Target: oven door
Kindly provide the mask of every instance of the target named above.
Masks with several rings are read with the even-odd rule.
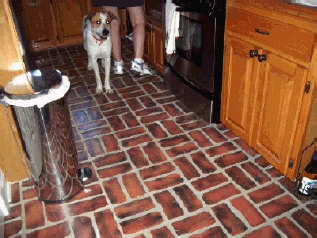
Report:
[[[184,11],[183,7],[176,10],[180,11],[179,36],[175,39],[176,51],[172,56],[168,57],[167,61],[170,65],[175,70],[187,80],[195,86],[210,93],[214,92],[215,65],[217,45],[217,35],[218,27],[224,27],[223,25],[219,26],[218,21],[218,17],[224,17],[224,15],[221,11],[201,12]]]

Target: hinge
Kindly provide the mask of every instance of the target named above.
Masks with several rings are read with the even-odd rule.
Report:
[[[310,90],[311,85],[310,81],[308,81],[305,86],[305,93],[308,94]]]
[[[288,169],[292,169],[294,165],[294,159],[290,159],[288,166],[290,168]]]

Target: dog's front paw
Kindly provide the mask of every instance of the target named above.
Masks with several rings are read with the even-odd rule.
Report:
[[[93,67],[89,66],[88,65],[87,70],[92,70],[92,68]]]
[[[114,92],[114,90],[112,89],[106,89],[106,93],[109,94],[115,93]]]
[[[96,89],[96,94],[99,95],[103,93],[102,87],[101,89],[96,88],[98,89]]]

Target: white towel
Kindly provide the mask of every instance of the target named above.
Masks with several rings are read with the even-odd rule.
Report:
[[[167,54],[172,54],[175,52],[176,48],[175,41],[175,37],[179,37],[179,27],[180,13],[176,11],[177,6],[174,4],[167,1],[166,6],[165,12],[166,12],[165,16],[166,30],[166,39],[165,43],[166,51]]]

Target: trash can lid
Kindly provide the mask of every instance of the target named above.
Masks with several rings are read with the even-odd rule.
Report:
[[[37,92],[47,89],[48,89],[56,85],[60,84],[62,79],[61,77],[61,73],[59,70],[51,69],[38,69],[33,71],[32,72],[31,70],[29,79],[32,86],[36,93]]]
[[[0,96],[3,98],[1,100],[8,104],[13,106],[26,107],[38,106],[40,108],[51,102],[59,99],[63,97],[68,91],[70,87],[70,83],[68,77],[66,76],[62,76],[61,79],[61,83],[55,86],[53,86],[55,82],[56,81],[50,81],[49,85],[51,85],[51,87],[47,89],[45,89],[39,92],[36,92],[32,94],[10,94],[6,92]],[[37,87],[47,87],[47,85],[41,85]]]
[[[27,73],[16,76],[12,78],[10,82],[7,83],[4,87],[5,94],[8,98],[13,99],[21,99],[26,100],[37,97],[41,94],[47,93],[48,89],[56,86],[61,83],[62,79],[61,71],[54,69],[36,69],[38,70],[28,71]]]

